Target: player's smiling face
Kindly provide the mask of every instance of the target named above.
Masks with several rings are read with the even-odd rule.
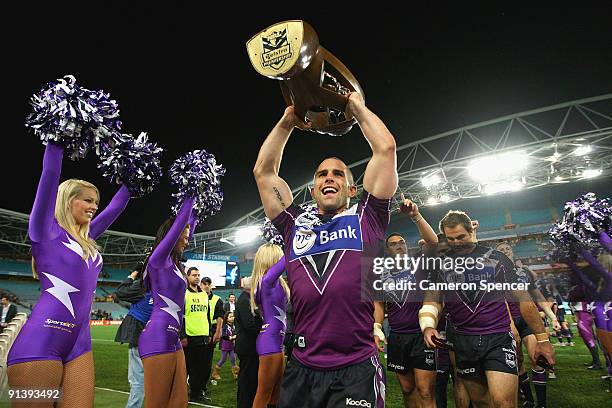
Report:
[[[456,255],[463,255],[468,254],[472,252],[475,246],[475,235],[474,231],[468,232],[463,225],[460,224],[453,227],[444,227],[444,234],[448,240],[448,244]]]
[[[332,158],[323,161],[316,170],[314,181],[314,185],[311,191],[311,195],[316,202],[320,213],[329,214],[339,213],[348,207],[349,199],[355,196],[356,192],[356,188],[349,179],[348,167],[340,160]]]

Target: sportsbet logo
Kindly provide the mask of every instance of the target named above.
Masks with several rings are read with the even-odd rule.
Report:
[[[370,408],[372,407],[371,403],[370,403],[363,399],[358,401],[348,397],[346,399],[346,406],[350,406],[365,407]]]
[[[338,217],[323,225],[318,225],[311,228],[302,226],[296,226],[292,244],[292,252],[290,258],[292,260],[299,257],[310,255],[318,254],[334,250],[362,250],[361,226],[357,215],[352,214]]]

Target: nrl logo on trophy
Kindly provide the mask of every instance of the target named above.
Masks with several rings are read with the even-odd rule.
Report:
[[[292,56],[291,46],[288,42],[287,37],[287,27],[280,31],[274,31],[267,36],[261,36],[263,52],[261,55],[263,68],[269,66],[277,70],[281,68],[286,61]]]
[[[361,86],[345,65],[329,51],[319,44],[319,39],[313,28],[306,22],[299,20],[291,20],[275,24],[263,30],[251,38],[246,44],[248,55],[253,66],[259,74],[280,81],[281,90],[286,103],[294,106],[294,113],[303,120],[311,124],[311,130],[321,133],[339,136],[348,132],[357,121],[353,118],[346,118],[345,111],[348,101],[348,95],[352,92],[357,92],[364,96]]]

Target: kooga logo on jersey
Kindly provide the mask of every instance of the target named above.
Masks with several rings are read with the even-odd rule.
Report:
[[[370,408],[372,407],[371,403],[370,403],[363,399],[358,401],[348,397],[346,399],[346,406],[350,406],[365,407]]]
[[[334,218],[328,223],[310,228],[302,226],[296,226],[291,249],[290,260],[293,260],[299,257],[317,254],[327,252],[333,250],[362,250],[362,240],[361,229],[359,218],[355,213]]]

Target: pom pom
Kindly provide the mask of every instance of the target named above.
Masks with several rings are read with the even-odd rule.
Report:
[[[282,236],[273,224],[270,219],[266,217],[263,224],[261,228],[262,232],[262,237],[269,243],[277,245],[284,247],[284,240]]]
[[[45,144],[50,141],[63,145],[70,159],[75,160],[85,157],[88,151],[98,143],[102,143],[110,137],[112,133],[120,130],[121,125],[117,103],[102,91],[91,91],[76,84],[76,80],[72,75],[67,75],[56,83],[50,83],[37,94],[33,95],[30,102],[34,110],[26,117],[26,127],[30,128]]]
[[[594,193],[587,193],[574,200],[566,203],[562,219],[549,230],[550,237],[555,249],[555,255],[558,259],[562,256],[573,256],[578,248],[586,249],[594,253],[598,251],[601,245],[602,233],[609,235],[612,231],[612,204],[609,198],[598,200]]]
[[[175,215],[178,211],[181,204],[187,197],[196,197],[196,202],[194,208],[200,221],[219,212],[223,201],[223,193],[220,187],[220,178],[224,175],[226,171],[224,167],[216,162],[215,156],[203,150],[195,150],[184,155],[175,161],[170,168],[169,173],[172,185],[177,187],[178,191],[172,195],[172,210]]]
[[[163,149],[148,141],[147,134],[143,132],[135,140],[131,135],[115,133],[110,144],[103,149],[100,157],[101,163],[97,165],[102,171],[105,178],[112,182],[125,185],[134,197],[141,197],[151,192],[161,179],[162,174],[160,159]]]
[[[269,243],[278,245],[284,248],[284,239],[280,233],[273,224],[270,219],[266,217],[261,227],[262,233],[262,237]],[[317,216],[318,212],[317,206],[312,204],[303,203],[298,206],[305,211],[299,217],[306,217],[310,220],[312,225],[316,225],[320,224],[320,220]]]

